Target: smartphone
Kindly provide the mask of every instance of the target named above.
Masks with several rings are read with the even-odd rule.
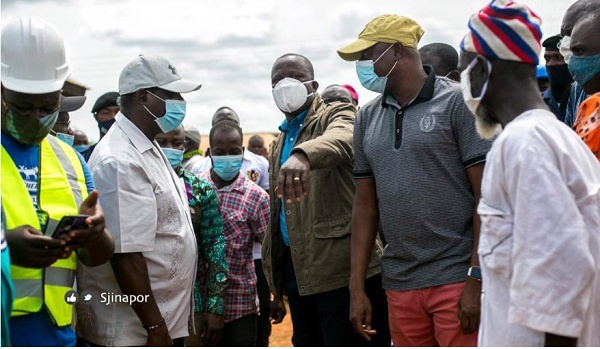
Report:
[[[53,238],[57,238],[62,235],[67,234],[72,230],[83,229],[87,228],[85,221],[90,215],[66,215],[68,216],[63,216],[57,226],[52,235]]]

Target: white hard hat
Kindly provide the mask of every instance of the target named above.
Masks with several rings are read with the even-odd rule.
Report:
[[[1,82],[5,88],[18,92],[34,94],[39,94],[53,92],[61,90],[65,81],[71,73],[66,59],[64,41],[55,27],[41,19],[29,17],[19,19],[8,24],[2,29],[1,40]]]

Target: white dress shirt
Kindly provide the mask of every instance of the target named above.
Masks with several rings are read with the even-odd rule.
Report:
[[[119,112],[115,124],[98,144],[90,160],[90,166],[106,218],[106,226],[115,239],[115,253],[126,253],[141,252],[145,258],[153,294],[160,311],[166,322],[171,338],[188,337],[188,323],[193,305],[192,293],[197,261],[196,241],[191,221],[187,197],[182,183],[172,169],[157,143],[151,141],[128,119]],[[80,336],[95,344],[110,346],[137,346],[146,344],[147,334],[140,320],[128,303],[101,304],[102,293],[122,295],[110,264],[92,268],[78,267],[78,292],[90,292],[94,299],[86,304],[79,302],[77,306],[77,331]]]
[[[267,160],[263,157],[255,154],[247,150],[244,151],[241,170],[242,174],[268,192],[269,192],[269,165]],[[190,171],[198,175],[212,168],[212,165],[210,157],[205,157],[194,165]],[[262,258],[261,249],[261,243],[256,240],[253,244],[253,256],[254,260]]]
[[[478,209],[481,220],[480,238],[478,251],[481,265],[483,286],[481,323],[479,337],[479,346],[544,346],[545,333],[578,338],[580,346],[600,346],[600,164],[577,135],[547,110],[530,110],[520,115],[508,125],[495,141],[488,155],[482,183],[482,196]]]

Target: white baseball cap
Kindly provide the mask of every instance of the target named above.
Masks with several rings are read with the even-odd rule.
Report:
[[[189,81],[181,78],[173,64],[161,56],[151,55],[140,55],[124,67],[119,78],[119,94],[124,95],[135,92],[141,89],[156,87],[169,91],[179,93],[186,93],[195,91],[201,88],[201,84]]]

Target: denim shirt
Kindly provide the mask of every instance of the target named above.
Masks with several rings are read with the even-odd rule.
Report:
[[[302,126],[305,118],[309,110],[307,109],[290,121],[288,122],[287,117],[279,127],[279,130],[285,134],[285,142],[281,153],[280,168],[289,158],[297,137]],[[284,243],[286,246],[290,246],[290,242],[287,227],[285,215],[285,202],[281,198],[282,202],[281,209],[279,213],[280,223],[280,227]]]

